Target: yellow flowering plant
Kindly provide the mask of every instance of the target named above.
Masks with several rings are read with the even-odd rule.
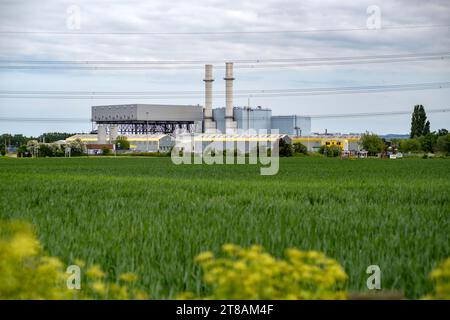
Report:
[[[86,278],[80,290],[69,289],[66,284],[69,275],[65,272],[64,265],[58,258],[45,255],[39,242],[36,238],[32,228],[29,224],[18,221],[0,221],[0,300],[9,299],[25,299],[29,300],[46,299],[146,299],[147,295],[141,291],[134,289],[132,285],[137,279],[136,275],[130,273],[120,274],[118,282],[113,283],[106,280],[107,276],[98,265],[93,265],[86,269]],[[84,269],[86,263],[82,261],[76,259],[75,264]]]
[[[265,252],[261,246],[255,245],[245,249],[233,244],[224,244],[221,249],[221,255],[217,257],[210,251],[201,253],[195,258],[195,262],[200,265],[204,273],[203,280],[211,288],[211,294],[203,298],[210,299],[331,299],[343,299],[347,297],[344,287],[347,277],[342,267],[334,260],[327,257],[322,253],[312,251],[304,252],[293,248],[285,250],[286,259],[277,259]],[[194,295],[188,292],[178,296],[182,299],[193,299]]]
[[[433,293],[429,294],[423,298],[427,299],[446,300],[450,300],[450,258],[445,259],[440,265],[431,272],[430,277],[433,282],[435,286]]]

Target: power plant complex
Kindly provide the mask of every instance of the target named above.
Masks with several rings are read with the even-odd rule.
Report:
[[[205,87],[205,97],[204,106],[196,105],[127,104],[123,105],[112,105],[92,106],[91,117],[93,124],[93,131],[89,134],[75,135],[66,140],[71,141],[78,139],[85,143],[98,146],[112,144],[119,135],[126,136],[130,143],[130,149],[136,151],[159,152],[167,152],[174,144],[174,132],[194,133],[204,141],[227,140],[233,140],[238,136],[245,139],[245,131],[252,130],[256,133],[265,132],[273,138],[284,138],[291,142],[303,142],[311,152],[326,143],[322,137],[311,137],[311,117],[295,115],[272,115],[272,109],[259,107],[234,107],[233,96],[233,89],[234,75],[232,62],[227,62],[225,66],[225,107],[219,107],[213,108],[213,86],[214,80],[213,65],[209,64],[205,65],[205,75],[203,80]],[[354,141],[359,140],[359,137],[347,137],[338,143],[344,148],[356,149],[358,147],[350,144]],[[98,152],[94,147],[91,152]]]

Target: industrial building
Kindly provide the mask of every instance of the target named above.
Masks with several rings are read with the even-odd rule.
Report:
[[[225,74],[225,107],[213,109],[212,105],[213,97],[213,65],[205,65],[205,102],[203,128],[203,132],[211,132],[218,131],[222,133],[232,133],[239,129],[246,130],[250,129],[271,131],[271,129],[276,129],[279,133],[298,136],[310,134],[311,126],[311,118],[296,115],[278,116],[272,116],[272,110],[267,108],[257,107],[258,108],[242,107],[234,107],[233,100],[233,86],[234,76],[232,63],[226,63]]]
[[[295,115],[279,116],[272,116],[272,110],[267,108],[257,107],[258,108],[240,107],[233,107],[233,118],[237,125],[237,129],[247,130],[251,129],[258,130],[267,130],[269,133],[271,129],[276,129],[281,134],[294,135],[296,136],[309,135],[311,130],[311,121],[310,117],[303,117]],[[216,125],[216,129],[221,132],[226,132],[225,116],[226,110],[225,108],[215,108],[212,112],[214,121]]]
[[[233,72],[233,63],[227,62],[225,68],[225,107],[213,108],[213,66],[209,64],[205,65],[205,76],[203,80],[205,85],[205,98],[204,107],[197,105],[169,105],[147,104],[104,105],[92,107],[92,114],[93,130],[90,135],[75,136],[66,140],[70,141],[79,138],[84,142],[92,144],[111,144],[120,135],[126,136],[130,142],[133,151],[166,152],[174,145],[174,138],[175,132],[196,133],[196,138],[211,142],[223,140],[230,141],[234,139],[252,139],[252,132],[243,137],[243,130],[250,130],[266,132],[274,137],[289,140],[289,142],[300,142],[306,145],[309,151],[317,151],[321,145],[335,144],[340,146],[343,150],[359,150],[359,136],[341,136],[331,137],[327,135],[317,135],[311,136],[311,117],[295,115],[272,115],[272,109],[259,107],[254,108],[233,106],[233,83],[235,79]]]
[[[317,152],[321,146],[336,146],[340,148],[344,151],[361,151],[361,147],[359,143],[361,136],[359,135],[336,135],[322,134],[324,135],[316,134],[318,135],[306,136],[297,136],[292,138],[292,143],[301,143],[306,146],[308,151]]]
[[[173,137],[167,134],[162,134],[160,133],[154,134],[148,133],[150,134],[123,134],[127,139],[130,144],[130,151],[151,152],[167,152],[171,150],[175,143]],[[70,137],[66,139],[66,142],[70,142],[78,139],[85,144],[89,154],[96,154],[101,152],[102,146],[111,145],[115,139],[108,139],[108,141],[103,143],[99,143],[97,134],[78,134]]]
[[[296,136],[306,136],[310,135],[311,131],[311,117],[304,117],[296,115],[288,115],[286,116],[271,116],[271,128],[277,128],[281,134],[286,134]]]
[[[209,133],[202,134],[182,135],[177,137],[177,142],[176,147],[178,150],[186,152],[201,153],[214,151],[215,152],[227,150],[235,150],[242,154],[256,152],[259,145],[264,145],[271,150],[271,146],[281,140],[291,145],[292,141],[288,135],[278,134],[247,134],[249,133],[241,134],[237,133],[231,134]]]
[[[108,133],[113,140],[119,134],[173,133],[176,129],[183,129],[189,131],[193,131],[200,130],[203,117],[203,111],[201,106],[183,105],[166,105],[144,104],[128,104],[126,105],[115,105],[93,106],[91,118],[97,127],[98,138],[99,142],[106,142]]]
[[[311,129],[311,118],[295,115],[273,116],[271,109],[259,107],[255,108],[245,107],[235,107],[233,101],[233,84],[234,78],[233,63],[228,62],[225,69],[225,107],[213,108],[213,65],[205,65],[205,106],[177,105],[135,104],[93,106],[91,118],[96,128],[99,143],[105,143],[114,139],[119,134],[136,134],[159,133],[171,134],[180,129],[189,132],[196,132],[232,134],[240,130],[265,130],[270,133],[272,129],[276,129],[280,134],[284,134],[300,136],[309,134]]]

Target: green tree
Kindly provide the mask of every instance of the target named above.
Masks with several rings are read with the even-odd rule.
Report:
[[[103,156],[104,155],[109,155],[111,154],[111,150],[107,147],[106,146],[101,148]]]
[[[130,144],[127,137],[125,136],[118,136],[116,140],[115,141],[116,149],[119,150],[129,150],[130,146]]]
[[[295,153],[300,154],[307,154],[307,147],[301,143],[294,143],[293,145],[294,151]]]
[[[50,147],[49,145],[45,144],[40,144],[39,147],[39,156],[44,157],[52,157],[54,156],[53,151]]]
[[[426,152],[434,152],[435,150],[438,137],[434,132],[433,133],[429,133],[419,138],[420,146],[421,144],[421,149]]]
[[[26,145],[21,145],[17,150],[17,157],[31,157],[31,154],[28,152],[27,147]]]
[[[27,151],[34,157],[39,155],[39,142],[36,140],[29,140],[26,145],[27,145]]]
[[[427,134],[430,133],[430,124],[427,120],[426,112],[425,111],[423,105],[416,105],[414,108],[413,115],[412,113],[411,127],[410,138],[417,138]]]
[[[439,136],[437,137],[447,135],[449,132],[447,129],[441,128],[443,129],[439,129],[437,132],[437,136]]]
[[[13,146],[18,147],[21,145],[27,144],[28,140],[32,140],[37,138],[23,136],[22,134],[17,134],[13,135],[9,134],[2,134],[0,137],[0,142],[2,143],[6,142],[8,146]]]
[[[366,133],[361,138],[361,144],[364,150],[365,150],[370,154],[368,155],[373,155],[378,153],[384,151],[386,147],[384,141],[378,136],[379,135]]]
[[[424,127],[423,132],[422,134],[425,135],[430,134],[430,122],[427,120]]]
[[[342,151],[340,147],[333,145],[335,146],[329,146],[323,145],[319,148],[318,152],[327,156],[328,157],[337,157],[341,154],[341,150]]]
[[[288,143],[282,139],[280,139],[279,142],[279,155],[283,157],[290,157],[293,155],[294,151],[292,144]]]
[[[76,140],[70,142],[68,146],[69,147],[71,148],[71,156],[81,156],[84,152],[85,147],[83,143],[80,139],[76,139]]]
[[[417,152],[421,150],[421,144],[418,139],[405,139],[400,142],[399,150],[404,153]]]
[[[64,140],[69,137],[75,135],[71,133],[54,132],[50,132],[48,133],[44,133],[38,137],[39,142],[40,141],[44,141],[45,143],[49,143],[61,140]]]
[[[447,154],[447,155],[450,154],[450,134],[448,134],[446,135],[440,136],[437,140],[437,150],[443,152]]]

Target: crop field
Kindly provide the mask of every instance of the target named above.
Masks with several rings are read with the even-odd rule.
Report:
[[[46,251],[71,265],[78,258],[90,263],[97,263],[112,276],[125,272],[135,272],[139,277],[138,286],[155,298],[173,298],[181,291],[204,292],[200,269],[193,262],[193,257],[205,250],[218,251],[223,243],[233,243],[241,245],[261,244],[273,255],[281,257],[285,248],[294,247],[304,250],[317,250],[338,261],[349,275],[348,291],[366,291],[366,267],[379,264],[382,272],[382,289],[402,291],[408,298],[418,298],[432,289],[427,274],[443,259],[450,256],[450,161],[443,159],[361,160],[351,161],[317,158],[281,158],[279,174],[272,176],[260,176],[258,166],[248,165],[172,165],[170,158],[80,158],[0,159],[0,219],[23,219],[33,224]]]

